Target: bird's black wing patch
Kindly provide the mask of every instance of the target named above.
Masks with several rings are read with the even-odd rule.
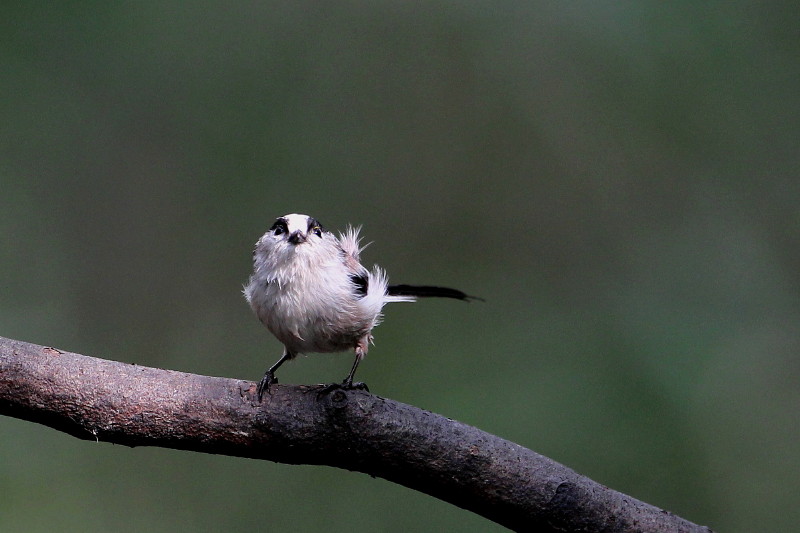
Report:
[[[350,277],[355,286],[356,294],[359,298],[363,297],[367,294],[368,286],[368,279],[366,274],[351,274]]]
[[[478,300],[483,301],[483,299],[478,297],[468,295],[461,291],[451,288],[432,286],[418,286],[402,284],[389,286],[387,289],[388,294],[394,296],[434,297],[440,297],[451,298],[465,301]]]

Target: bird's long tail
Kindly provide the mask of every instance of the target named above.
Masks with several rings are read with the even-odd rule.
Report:
[[[476,300],[483,301],[483,299],[479,297],[468,295],[461,291],[452,288],[432,286],[421,286],[403,284],[399,285],[391,285],[387,287],[387,294],[391,296],[429,297],[438,297],[451,298],[466,301]]]

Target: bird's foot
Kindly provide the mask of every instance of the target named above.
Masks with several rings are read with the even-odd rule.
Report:
[[[271,394],[270,389],[270,385],[278,383],[278,379],[274,376],[274,373],[267,371],[261,380],[258,384],[257,391],[259,402],[261,402],[263,398],[264,393]]]
[[[345,390],[362,390],[368,392],[370,391],[366,383],[362,382],[344,382],[339,386]]]
[[[319,397],[323,396],[335,390],[362,390],[369,392],[368,386],[363,382],[352,382],[352,380],[346,379],[341,383],[334,383],[327,385],[323,386],[321,390],[317,392]]]

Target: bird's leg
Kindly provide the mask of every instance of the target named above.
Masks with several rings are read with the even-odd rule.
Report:
[[[286,361],[294,357],[294,354],[285,348],[282,357],[266,371],[257,388],[257,391],[259,402],[261,402],[265,392],[270,393],[269,389],[271,384],[279,382],[278,380],[274,375],[275,371]]]
[[[359,364],[366,354],[369,340],[366,336],[358,342],[355,348],[355,359],[352,367],[348,375],[342,383],[340,388],[347,389],[354,389],[369,390],[366,384],[362,382],[353,382],[354,375]]]
[[[318,392],[318,396],[323,396],[334,390],[340,389],[345,390],[350,390],[355,389],[369,391],[369,390],[366,384],[362,382],[353,382],[354,375],[359,364],[366,354],[366,348],[368,345],[368,339],[366,338],[359,341],[355,349],[355,360],[349,374],[341,384],[335,383],[326,386]]]

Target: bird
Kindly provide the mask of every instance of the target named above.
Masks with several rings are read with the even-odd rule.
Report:
[[[361,262],[360,227],[350,226],[337,236],[325,229],[317,219],[304,214],[293,213],[278,217],[268,231],[259,238],[253,251],[253,271],[243,290],[245,298],[260,321],[284,345],[283,356],[267,370],[257,386],[259,403],[277,380],[274,373],[285,362],[305,353],[328,353],[354,350],[355,358],[351,370],[343,382],[328,387],[347,389],[368,389],[363,382],[353,383],[355,372],[373,340],[372,331],[381,321],[383,305],[396,302],[412,302],[421,297],[440,297],[466,301],[483,300],[452,288],[401,284],[389,286],[386,272],[376,264],[370,271]]]

